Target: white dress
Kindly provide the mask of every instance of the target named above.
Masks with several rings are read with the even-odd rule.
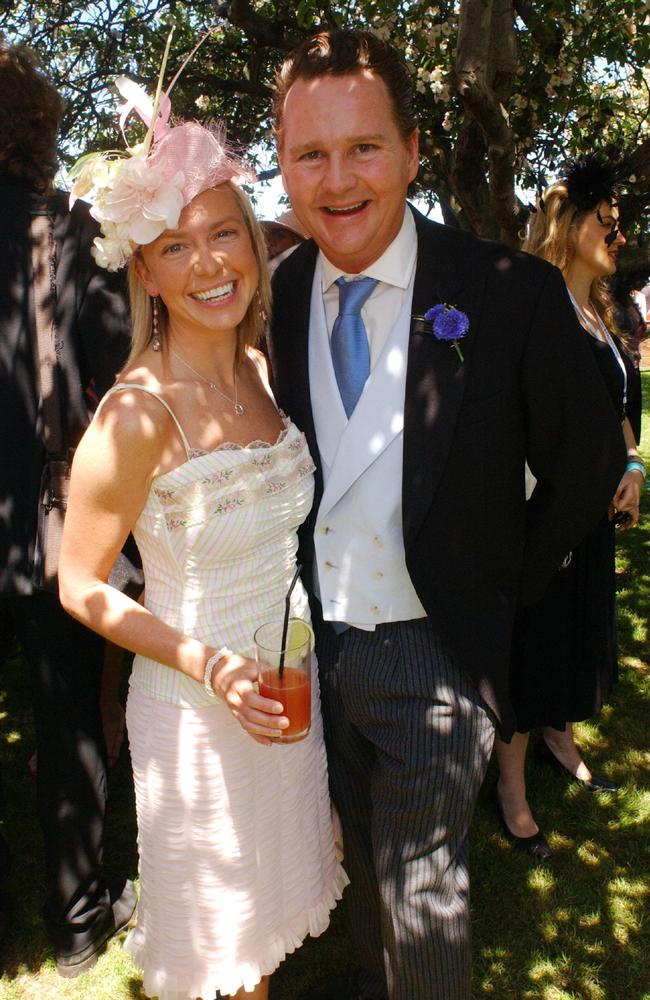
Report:
[[[252,988],[310,935],[322,934],[348,880],[335,855],[317,679],[313,683],[312,728],[306,740],[292,745],[263,747],[246,734],[221,700],[212,700],[199,683],[155,661],[135,657],[126,713],[136,792],[140,886],[137,923],[125,946],[143,973],[145,994],[166,1000],[213,999],[216,989],[225,995]],[[313,464],[303,435],[289,420],[275,444],[223,445],[208,454],[193,452],[176,420],[189,457],[185,463],[155,480],[134,531],[144,564],[146,608],[184,633],[252,657],[254,631],[265,621],[282,617],[285,597],[295,568],[297,529],[309,512],[313,497]],[[299,583],[294,590],[292,613],[308,620],[307,596]],[[111,392],[135,386],[116,385]]]

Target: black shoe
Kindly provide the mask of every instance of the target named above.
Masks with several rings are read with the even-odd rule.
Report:
[[[546,839],[540,830],[535,834],[527,837],[523,837],[513,834],[507,824],[499,798],[495,789],[494,799],[499,820],[507,839],[514,847],[527,853],[540,860],[549,860],[553,857],[553,853]]]
[[[373,1000],[360,992],[358,981],[359,973],[355,971],[335,978],[300,995],[299,1000]]]
[[[562,772],[571,779],[591,792],[606,791],[618,791],[620,785],[601,776],[592,774],[591,779],[581,779],[571,773],[555,755],[544,739],[535,744],[534,757],[537,764],[546,765]]]
[[[127,879],[120,896],[112,902],[111,907],[112,911],[111,918],[104,931],[93,941],[80,951],[69,955],[60,954],[56,956],[56,968],[58,973],[62,978],[71,979],[87,971],[94,966],[109,940],[126,927],[131,921],[135,913],[137,902],[137,891],[133,882]]]

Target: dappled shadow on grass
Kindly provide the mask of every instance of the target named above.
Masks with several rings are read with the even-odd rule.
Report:
[[[620,535],[617,540],[617,616],[619,643],[624,656],[642,661],[648,654],[649,643],[648,624],[650,613],[650,512],[645,512],[638,528]],[[650,504],[646,498],[645,505]],[[645,670],[649,669],[645,662]]]
[[[647,736],[650,711],[650,681],[645,660],[637,666],[624,667],[610,703],[597,719],[576,727],[576,735],[591,769],[622,783],[619,793],[593,794],[556,771],[528,764],[527,781],[530,805],[555,854],[553,860],[543,866],[509,845],[497,827],[496,817],[486,801],[497,774],[492,764],[472,832],[473,921],[475,950],[475,997],[524,1000],[610,1000],[642,1000],[650,989],[650,934],[644,922],[650,895],[650,858],[648,836],[650,821],[650,755]]]
[[[650,995],[650,933],[646,916],[650,899],[650,755],[648,732],[650,713],[650,674],[648,624],[650,607],[650,499],[646,491],[642,507],[646,509],[639,528],[617,535],[617,607],[620,677],[609,702],[597,718],[576,727],[576,737],[590,768],[621,783],[618,793],[593,794],[554,771],[527,766],[527,789],[533,811],[554,852],[554,859],[543,866],[511,847],[498,829],[496,816],[488,804],[497,769],[492,763],[472,830],[472,900],[475,966],[473,997],[513,1000],[647,1000]]]
[[[496,828],[496,818],[482,805],[473,829],[472,873],[475,958],[475,996],[528,1000],[562,996],[600,1000],[623,997],[640,1000],[648,986],[648,930],[642,926],[649,895],[647,844],[648,788],[643,802],[634,788],[598,797],[553,775],[530,775],[530,801],[555,854],[551,862],[539,865],[529,856],[513,849]],[[549,986],[563,993],[547,993]]]

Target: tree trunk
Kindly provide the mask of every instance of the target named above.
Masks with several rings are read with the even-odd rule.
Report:
[[[520,209],[514,193],[515,177],[515,141],[504,104],[509,100],[516,73],[517,61],[513,0],[462,0],[455,70],[456,88],[465,110],[465,119],[454,155],[452,183],[457,198],[478,234],[495,237],[513,246],[519,246],[521,224]],[[487,164],[488,179],[484,176]]]

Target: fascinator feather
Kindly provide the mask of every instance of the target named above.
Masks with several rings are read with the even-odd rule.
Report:
[[[170,92],[179,75],[211,31],[206,33],[184,62],[165,92],[162,86],[173,30],[168,37],[155,95],[153,99],[135,82],[121,75],[114,82],[125,103],[120,107],[120,124],[127,150],[111,150],[84,156],[70,169],[69,178],[74,181],[71,191],[71,206],[78,197],[89,202],[91,215],[99,222],[102,236],[95,238],[92,252],[98,265],[109,270],[117,270],[127,263],[137,246],[151,243],[166,230],[177,227],[182,210],[200,193],[225,182],[241,183],[254,180],[255,175],[228,146],[223,127],[219,125],[206,126],[195,122],[172,122]],[[147,127],[146,137],[141,144],[130,146],[124,135],[125,123],[134,111]]]

